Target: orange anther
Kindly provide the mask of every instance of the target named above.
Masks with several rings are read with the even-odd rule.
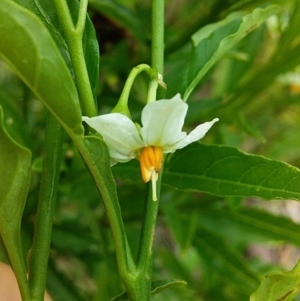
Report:
[[[158,173],[161,169],[163,158],[163,154],[161,149],[162,148],[149,146],[145,148],[141,151],[139,159],[142,178],[144,182],[148,182],[148,181],[152,180],[152,188],[153,200],[155,201],[157,200],[156,191],[156,182],[158,177]]]

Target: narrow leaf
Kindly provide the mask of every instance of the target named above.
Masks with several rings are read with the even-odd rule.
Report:
[[[199,218],[198,222],[201,227],[223,237],[228,237],[232,240],[242,243],[269,241],[288,242],[297,246],[300,246],[300,239],[299,235],[300,231],[300,225],[292,222],[290,219],[282,216],[276,216],[264,211],[248,207],[246,208],[242,208],[235,210],[230,210],[223,208],[202,208],[198,213]]]
[[[2,0],[0,8],[0,34],[1,38],[0,49],[0,57],[6,61],[14,71],[59,120],[65,126],[80,134],[82,132],[80,107],[76,88],[72,78],[68,69],[52,37],[45,26],[36,15],[25,9],[19,5],[9,0]]]
[[[276,273],[270,274],[265,276],[259,287],[250,297],[250,301],[289,301],[293,300],[299,294],[300,290],[300,260],[293,270],[288,272]]]
[[[258,8],[251,13],[247,15],[240,13],[235,13],[230,15],[225,19],[219,22],[205,26],[192,36],[193,48],[193,53],[186,70],[185,76],[183,80],[183,87],[182,91],[184,100],[187,100],[189,96],[200,81],[204,76],[212,67],[219,60],[235,45],[248,34],[268,18],[273,15],[279,12],[280,8],[279,6],[273,5],[264,9]]]
[[[246,154],[234,148],[220,145],[206,145],[195,143],[183,149],[178,151],[168,160],[165,169],[163,178],[163,182],[179,189],[201,191],[221,196],[244,196],[259,197],[265,199],[290,199],[300,200],[300,170],[295,167],[279,161],[271,160],[261,156]]]
[[[250,293],[259,284],[259,276],[252,270],[250,266],[237,251],[232,248],[227,242],[220,237],[209,232],[201,230],[197,231],[197,237],[194,242],[198,252],[202,259],[203,264],[206,264],[207,270],[213,273],[218,273],[221,277],[225,277],[224,282],[229,282],[233,284],[246,292]]]
[[[244,16],[240,13],[235,13],[229,16],[223,21],[210,25],[201,29],[192,36],[193,43],[196,60],[199,55],[203,55],[203,49],[209,49],[207,56],[204,60],[204,65],[199,67],[198,71],[192,58],[189,70],[188,77],[191,81],[185,91],[184,98],[186,100],[194,88],[212,66],[238,42],[268,18],[274,14],[279,12],[280,8],[281,7],[273,5],[265,9],[257,8],[251,13]]]
[[[128,9],[128,8],[113,0],[89,0],[89,5],[99,12],[103,14],[112,19],[119,24],[120,24],[133,33],[138,39],[143,40],[144,38],[141,28],[138,14],[134,13],[134,11]]]
[[[28,297],[29,292],[27,282],[26,272],[21,245],[20,234],[20,226],[30,181],[31,155],[30,151],[17,143],[10,137],[4,127],[2,108],[0,106],[0,184],[0,233],[8,254],[12,266],[16,275],[20,288],[21,293],[24,298]]]

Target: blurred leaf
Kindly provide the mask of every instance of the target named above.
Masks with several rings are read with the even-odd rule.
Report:
[[[112,170],[114,175],[117,179],[119,177],[122,179],[129,179],[135,181],[139,181],[142,183],[143,183],[140,170],[139,163],[137,160],[131,160],[130,162],[117,164],[118,165],[113,166]]]
[[[165,216],[166,216],[167,222],[173,234],[176,241],[180,246],[181,250],[184,251],[189,248],[195,234],[198,222],[198,212],[192,212],[180,211],[174,206],[173,199],[172,202],[165,203],[163,207]],[[185,197],[186,199],[186,194]]]
[[[82,298],[78,293],[78,289],[72,282],[67,280],[66,277],[56,270],[51,261],[50,261],[47,273],[47,287],[49,290],[50,295],[52,296],[53,300],[58,301],[72,300],[73,301],[84,301],[87,299]]]
[[[0,89],[0,105],[3,109],[5,113],[5,117],[4,122],[6,129],[13,138],[23,145],[29,146],[30,144],[29,132],[23,119],[21,108],[16,102],[14,98],[10,96]]]
[[[10,66],[14,71],[59,120],[66,127],[70,128],[75,132],[81,134],[83,130],[81,123],[81,114],[77,91],[72,78],[66,65],[54,41],[45,26],[34,14],[15,3],[8,0],[2,0],[0,8],[0,33],[1,37],[0,50],[0,55]]]
[[[239,126],[245,130],[248,134],[254,137],[262,143],[265,143],[266,141],[265,137],[264,137],[260,131],[256,128],[240,113],[237,117],[238,117],[238,122]]]
[[[84,254],[88,254],[89,256],[94,255],[99,251],[98,242],[94,240],[88,235],[83,235],[83,233],[78,233],[69,229],[65,229],[61,227],[54,227],[53,230],[52,239],[51,244],[58,250],[65,252],[70,252],[77,255]],[[75,228],[77,226],[72,226]]]
[[[0,126],[1,124],[0,133],[0,160],[0,174],[1,178],[0,180],[1,184],[0,189],[0,203],[1,209],[0,213],[1,219],[1,227],[8,227],[15,230],[19,229],[30,181],[31,159],[31,154],[29,150],[16,143],[8,134],[4,127],[4,118],[2,110],[0,106]]]
[[[250,293],[259,284],[259,276],[252,270],[248,264],[237,251],[230,246],[227,242],[220,237],[205,231],[201,230],[197,232],[197,237],[194,242],[198,252],[202,259],[203,264],[205,264],[208,272],[212,274],[216,273],[220,274],[223,279],[223,282],[230,283],[246,293]],[[205,275],[207,276],[203,278],[209,281],[209,275]]]
[[[221,196],[250,196],[259,197],[265,199],[285,199],[289,198],[293,199],[300,200],[300,188],[299,184],[300,176],[300,170],[292,166],[279,161],[271,160],[261,156],[245,154],[237,149],[220,145],[207,145],[195,143],[185,148],[178,151],[167,160],[166,166],[164,171],[163,182],[178,189],[201,191]]]
[[[172,278],[176,278],[182,279],[187,282],[189,286],[193,286],[194,282],[195,283],[193,274],[195,271],[194,269],[190,270],[189,266],[187,266],[186,262],[183,261],[183,256],[177,255],[179,254],[173,254],[176,252],[166,249],[162,249],[159,253],[159,258],[163,263],[164,267],[168,272],[169,276],[170,274]],[[198,267],[194,266],[192,267],[198,269],[196,268]],[[192,263],[192,260],[188,261]]]
[[[108,17],[112,19],[123,26],[134,34],[137,39],[143,40],[144,38],[143,32],[142,32],[139,20],[139,15],[133,11],[113,0],[89,0],[89,5],[99,12]]]
[[[180,285],[185,285],[186,283],[185,281],[181,280],[175,280],[171,281],[163,280],[156,280],[151,282],[151,295],[154,295],[159,293],[170,288]],[[127,301],[129,300],[126,292],[123,293],[113,298],[111,301]]]
[[[264,211],[257,209],[248,207],[246,208],[241,208],[236,210],[204,208],[198,213],[199,217],[198,221],[200,226],[205,229],[221,236],[230,238],[231,240],[244,243],[267,241],[283,241],[288,242],[297,246],[300,246],[300,239],[299,235],[300,229],[300,225],[294,223],[288,218],[280,216],[276,216]]]
[[[228,16],[223,20],[206,26],[202,28],[192,36],[193,48],[192,56],[184,69],[184,74],[183,78],[179,78],[181,85],[180,92],[186,101],[192,92],[204,76],[231,48],[268,18],[273,15],[279,12],[280,8],[281,7],[273,5],[264,9],[258,8],[246,16],[245,13],[234,13]]]
[[[4,120],[2,108],[0,106],[0,184],[0,227],[2,239],[6,248],[12,266],[14,270],[19,283],[21,292],[26,295],[28,291],[26,272],[21,245],[20,232],[22,216],[26,200],[30,182],[31,160],[31,152],[14,141],[8,134],[4,126]]]
[[[244,16],[240,13],[235,13],[229,16],[224,20],[219,22],[202,28],[196,33],[192,37],[194,49],[194,55],[191,59],[187,73],[187,85],[184,91],[184,99],[187,99],[192,91],[211,67],[230,49],[237,43],[268,18],[280,11],[280,6],[270,6],[265,9],[257,8],[250,14]],[[206,49],[206,55],[203,55],[203,49]]]
[[[265,276],[264,280],[261,283],[259,287],[250,297],[250,301],[289,301],[293,300],[299,294],[300,290],[300,260],[293,270],[288,272],[277,273],[273,273]]]

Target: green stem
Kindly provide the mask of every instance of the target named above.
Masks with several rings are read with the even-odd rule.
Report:
[[[145,214],[144,214],[138,253],[136,274],[134,275],[132,287],[132,291],[127,290],[130,301],[150,301],[151,295],[152,262],[153,244],[159,201],[153,201],[152,191],[150,188],[152,183],[147,185],[147,196],[145,202]],[[152,54],[151,59],[152,69],[148,93],[148,102],[154,101],[156,99],[156,95],[158,80],[158,72],[161,76],[163,75],[164,61],[164,0],[152,0]],[[157,191],[158,197],[160,192],[161,174],[160,172],[159,178],[156,184],[157,186]]]
[[[78,18],[76,26],[75,27],[66,1],[64,0],[54,0],[54,2],[59,19],[63,29],[66,40],[69,50],[76,79],[76,83],[81,103],[82,111],[84,115],[91,117],[97,115],[97,112],[87,70],[85,61],[83,48],[82,41],[85,25],[87,4],[88,4],[88,0],[81,0],[79,9]]]
[[[149,83],[147,99],[147,103],[154,102],[156,100],[156,96],[158,85],[158,74],[156,70],[157,69],[151,69],[151,74]]]
[[[152,0],[152,34],[151,57],[151,62],[152,68],[156,69],[159,74],[163,75],[164,67],[164,0]]]
[[[153,255],[153,243],[154,239],[157,216],[159,203],[158,201],[153,201],[152,189],[151,188],[151,183],[147,183],[147,190],[145,202],[145,208],[141,233],[137,262],[137,271],[134,280],[134,294],[128,293],[131,301],[137,301],[141,300],[146,301],[150,301],[151,293],[151,282]],[[162,173],[160,172],[158,181],[157,182],[157,193],[159,198],[161,182],[161,177]]]
[[[29,283],[33,300],[38,301],[43,301],[45,291],[47,270],[52,231],[53,218],[55,209],[55,204],[60,171],[60,167],[62,156],[62,149],[64,133],[64,130],[55,118],[49,114],[46,127],[43,161],[43,166],[38,204],[33,244],[31,250],[29,260]]]
[[[147,183],[147,196],[145,202],[145,209],[143,223],[141,231],[141,237],[140,241],[139,248],[137,263],[137,268],[138,272],[145,273],[151,278],[151,274],[148,274],[151,272],[152,258],[152,250],[156,224],[157,215],[158,211],[159,201],[153,201],[152,191],[151,187],[151,183]],[[161,185],[162,169],[159,174],[159,177],[156,183],[157,187],[157,195],[159,200],[160,190]]]

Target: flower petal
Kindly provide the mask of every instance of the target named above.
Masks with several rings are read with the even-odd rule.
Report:
[[[191,143],[199,140],[205,136],[205,135],[215,122],[219,121],[218,117],[212,120],[212,121],[204,123],[200,125],[199,125],[193,130],[183,139],[177,143],[176,144],[174,147],[175,149],[179,149],[183,148]]]
[[[126,162],[132,159],[138,155],[138,150],[146,145],[143,142],[140,137],[136,127],[132,121],[126,116],[117,112],[90,118],[88,117],[81,118],[91,127],[101,134],[108,147],[110,154],[111,158],[115,161],[120,162]]]
[[[144,108],[142,112],[142,126],[141,132],[143,139],[147,145],[152,146],[160,146],[164,151],[164,146],[170,146],[181,140],[186,136],[186,132],[182,132],[182,128],[188,107],[186,103],[181,100],[180,94],[176,94],[172,99],[166,99],[160,100],[147,104]]]

